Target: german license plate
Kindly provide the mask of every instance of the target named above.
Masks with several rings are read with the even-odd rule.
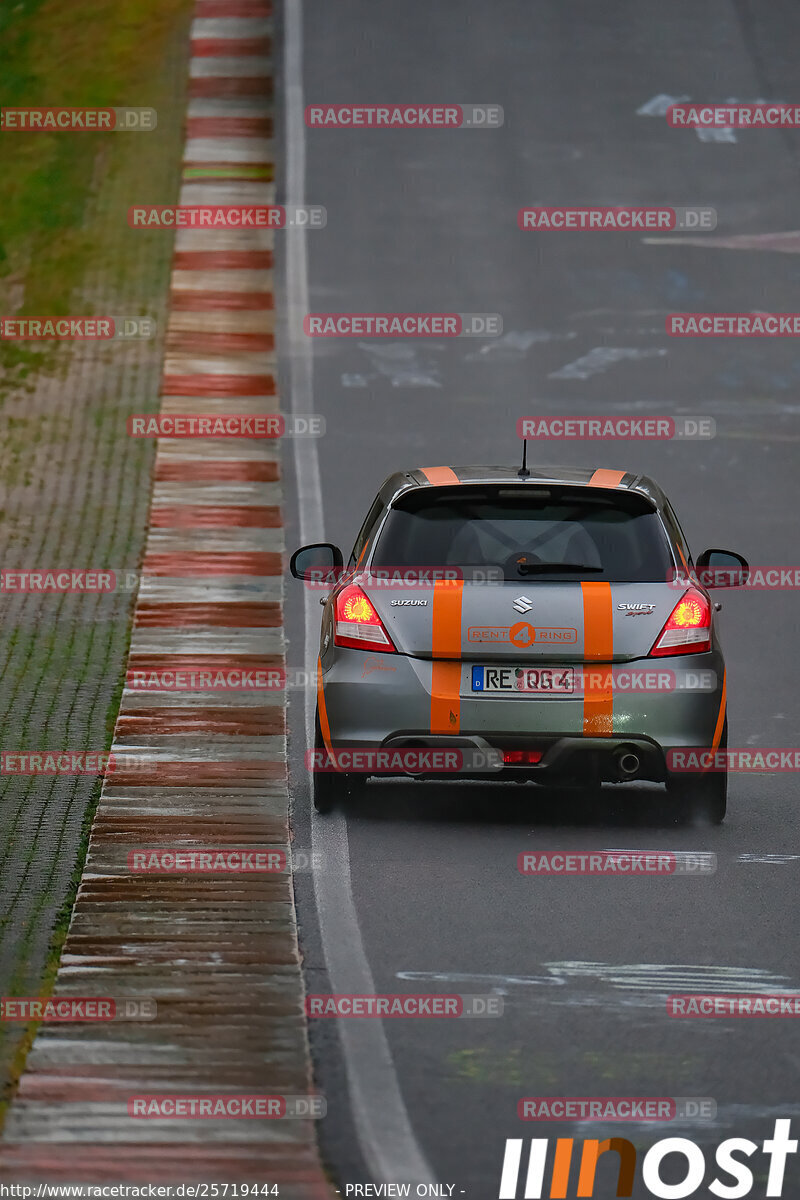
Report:
[[[472,692],[489,693],[519,693],[535,695],[570,694],[574,692],[574,669],[570,667],[530,667],[472,666]]]

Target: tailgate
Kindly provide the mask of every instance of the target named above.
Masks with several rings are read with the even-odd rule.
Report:
[[[665,582],[654,583],[560,582],[535,581],[494,583],[442,582],[387,590],[361,582],[399,652],[418,658],[446,658],[477,662],[539,662],[628,661],[646,657],[682,592]]]

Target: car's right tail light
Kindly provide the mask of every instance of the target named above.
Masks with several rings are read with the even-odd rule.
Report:
[[[396,650],[375,608],[363,590],[357,584],[351,584],[342,589],[335,597],[334,644],[338,646],[395,653]]]
[[[677,603],[650,651],[650,656],[664,656],[705,652],[711,649],[711,606],[707,596],[695,588],[690,588]]]

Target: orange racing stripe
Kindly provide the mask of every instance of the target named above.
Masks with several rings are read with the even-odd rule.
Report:
[[[613,488],[617,487],[621,482],[626,472],[608,469],[596,469],[589,481],[589,485]]]
[[[460,732],[460,700],[463,580],[439,580],[434,583],[432,610],[432,655],[430,733],[435,734]]]
[[[321,660],[318,658],[317,671],[317,701],[320,727],[325,748],[331,752],[331,738],[323,687]]]
[[[712,750],[716,751],[720,744],[726,712],[726,670],[724,670],[722,692],[719,711],[712,743]]]
[[[451,484],[457,484],[461,481],[451,467],[444,466],[420,468],[421,473],[425,476],[429,483],[436,486]]]
[[[583,736],[611,736],[613,729],[613,689],[611,675],[611,661],[613,657],[613,615],[611,585],[607,582],[581,582],[583,604],[585,677],[584,681]],[[591,670],[590,660],[607,663],[607,667],[600,670]]]

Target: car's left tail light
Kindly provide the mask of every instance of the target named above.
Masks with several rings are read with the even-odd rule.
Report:
[[[338,646],[362,649],[380,650],[386,652],[396,652],[395,647],[369,598],[358,585],[352,584],[342,589],[335,598],[334,644]]]
[[[690,588],[676,604],[650,652],[650,656],[667,656],[708,651],[711,647],[711,606],[707,597],[696,588]]]

